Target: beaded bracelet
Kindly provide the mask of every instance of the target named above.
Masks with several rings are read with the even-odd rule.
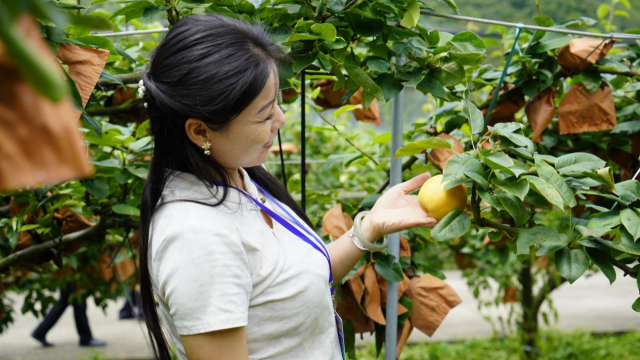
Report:
[[[362,232],[360,227],[361,221],[364,216],[370,212],[368,211],[364,211],[357,214],[354,220],[354,224],[350,230],[349,229],[348,235],[352,240],[356,246],[360,249],[364,251],[377,252],[382,250],[386,248],[388,244],[389,240],[387,236],[384,236],[383,243],[379,245],[372,243],[366,238]]]

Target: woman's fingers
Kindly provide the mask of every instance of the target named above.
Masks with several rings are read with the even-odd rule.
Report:
[[[424,173],[413,177],[413,178],[402,183],[401,182],[401,187],[404,193],[407,194],[423,186],[423,184],[432,176],[428,173]]]

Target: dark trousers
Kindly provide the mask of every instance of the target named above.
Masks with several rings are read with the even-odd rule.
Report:
[[[41,338],[44,338],[50,329],[55,325],[66,309],[69,304],[69,296],[75,291],[76,287],[74,283],[68,283],[65,289],[60,289],[60,298],[57,306],[52,307],[44,319],[35,330],[33,334]],[[71,305],[73,306],[75,323],[81,342],[87,342],[91,340],[92,336],[86,312],[87,308],[87,304],[84,301],[80,303],[76,298],[75,300]]]
[[[119,318],[125,318],[137,316],[142,316],[142,310],[140,296],[141,296],[139,292],[133,289],[127,290],[128,296],[131,301],[131,303],[125,298],[124,306],[120,309],[119,314]],[[137,309],[137,315],[132,306],[133,304]]]

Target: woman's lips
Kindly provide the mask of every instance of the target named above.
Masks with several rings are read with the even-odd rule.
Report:
[[[265,148],[271,148],[273,144],[273,140],[263,146]]]

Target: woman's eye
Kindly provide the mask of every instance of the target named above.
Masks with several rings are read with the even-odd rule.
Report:
[[[273,118],[274,114],[275,113],[271,113],[265,120],[265,122],[271,120]]]

